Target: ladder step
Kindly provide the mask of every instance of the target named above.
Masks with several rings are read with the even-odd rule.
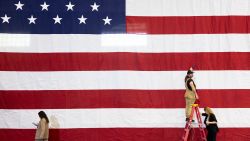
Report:
[[[198,104],[195,105],[192,105],[191,115],[190,116],[190,120],[188,121],[187,122],[184,129],[184,133],[182,139],[183,141],[187,141],[188,139],[189,133],[191,129],[192,128],[194,127],[191,125],[195,123],[192,122],[194,115],[195,112],[198,123],[200,133],[201,139],[203,141],[207,141],[205,133],[204,128],[202,128],[202,122],[199,110]]]

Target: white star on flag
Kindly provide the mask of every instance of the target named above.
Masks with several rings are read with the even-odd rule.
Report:
[[[73,7],[76,5],[71,4],[71,3],[70,1],[68,5],[66,5],[67,9],[67,11],[72,10],[73,12]]]
[[[105,19],[103,19],[104,23],[104,25],[109,24],[110,26],[110,21],[113,19],[109,19],[107,15]]]
[[[86,22],[87,18],[84,18],[83,14],[81,17],[82,18],[77,18],[81,21],[80,22],[79,24],[83,23],[86,24]]]
[[[16,5],[15,3],[16,7],[16,10],[20,9],[21,10],[23,9],[21,8],[25,5],[23,4],[19,1]]]
[[[52,18],[55,20],[54,24],[58,23],[61,24],[61,22],[59,22],[63,19],[61,18],[57,15],[56,18]]]
[[[6,23],[4,22],[9,23],[9,19],[12,17],[8,17],[5,13],[5,16],[0,18],[4,19],[3,20],[2,24],[3,23]]]
[[[39,5],[42,7],[42,12],[44,10],[48,11],[48,7],[51,5],[47,5],[45,1],[44,4]]]
[[[92,7],[92,11],[98,11],[98,7],[101,5],[96,5],[96,3],[95,1],[93,5],[89,5]]]
[[[31,23],[35,24],[35,20],[38,18],[34,18],[32,14],[30,18],[26,18],[29,20],[29,24],[33,24]]]

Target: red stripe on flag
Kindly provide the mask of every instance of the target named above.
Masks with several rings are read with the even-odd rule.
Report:
[[[0,91],[0,95],[1,99],[0,104],[0,109],[60,109],[83,108],[181,108],[185,107],[184,94],[184,90],[48,90],[44,91]],[[249,96],[250,90],[199,90],[199,93],[201,102],[200,107],[209,106],[215,108],[250,108],[250,98]]]
[[[123,52],[121,53],[0,53],[0,70],[3,71],[62,71],[103,70],[131,70],[154,71],[161,71],[168,70],[166,71],[177,70],[186,70],[191,66],[195,66],[195,70],[250,70],[249,60],[250,52],[230,52],[196,53],[129,53]]]
[[[250,28],[248,24],[250,21],[250,17],[248,16],[156,16],[152,17],[146,16],[127,16],[126,19],[127,33],[136,33],[159,34],[213,34],[236,33],[250,33]]]
[[[54,141],[119,141],[165,141],[180,141],[184,131],[184,129],[180,128],[82,128],[80,129],[50,129],[50,136],[49,140]],[[250,139],[250,128],[221,128],[217,136],[217,140],[222,141],[246,141]],[[1,141],[18,141],[20,140],[25,141],[29,141],[34,140],[35,133],[35,129],[0,129]],[[190,134],[194,137],[193,141],[199,141],[199,132],[197,128]]]

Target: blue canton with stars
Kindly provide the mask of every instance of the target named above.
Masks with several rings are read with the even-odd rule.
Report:
[[[125,2],[126,0],[0,0],[0,33],[11,33],[34,34],[101,34],[122,33],[126,32]]]

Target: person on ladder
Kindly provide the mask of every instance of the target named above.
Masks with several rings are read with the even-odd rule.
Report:
[[[217,120],[215,115],[211,109],[212,108],[206,107],[204,109],[205,113],[202,113],[202,116],[205,116],[204,123],[206,125],[207,133],[208,133],[207,136],[207,141],[216,141],[216,137],[217,133],[219,130],[218,126],[217,125]]]
[[[193,78],[193,72],[194,74],[192,67],[187,71],[187,74],[185,78],[185,87],[186,89],[184,97],[185,97],[186,106],[185,111],[186,117],[186,121],[189,121],[190,116],[192,108],[192,104],[193,104],[197,101],[198,104],[198,99],[199,99],[198,95],[196,91],[196,87],[195,83],[192,78]],[[193,122],[195,121],[193,120],[192,120]]]

